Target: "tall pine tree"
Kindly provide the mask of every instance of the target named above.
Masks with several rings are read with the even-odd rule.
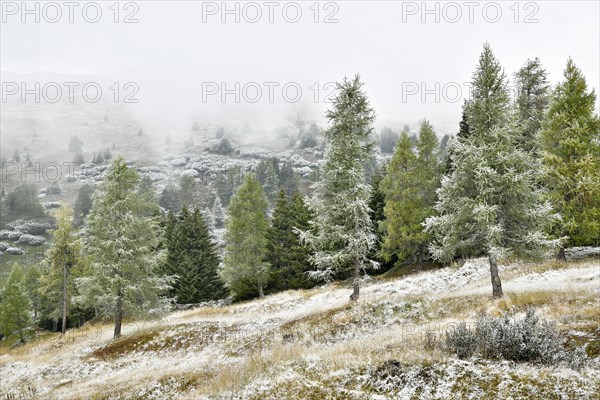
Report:
[[[127,166],[123,159],[119,158],[113,162],[104,181],[95,195],[86,230],[85,249],[91,258],[90,275],[77,279],[79,293],[78,300],[83,304],[97,309],[99,313],[115,320],[114,337],[118,338],[121,334],[122,321],[126,317],[155,317],[160,315],[168,308],[168,301],[162,295],[169,287],[169,279],[159,273],[158,269],[162,262],[163,252],[158,250],[161,238],[158,217],[148,215],[148,211],[151,206],[145,196],[140,195],[138,188],[140,181],[139,176],[135,170]]]
[[[286,197],[285,189],[281,188],[278,194],[270,226],[268,232],[268,253],[267,257],[271,271],[270,276],[269,291],[280,291],[290,289],[300,289],[313,287],[315,282],[308,278],[307,272],[311,270],[309,259],[310,253],[309,249],[301,244],[297,230],[306,230],[310,228],[311,213],[299,192],[295,192],[290,198]]]
[[[46,261],[49,265],[49,269],[42,279],[42,292],[49,305],[49,317],[56,322],[60,317],[61,321],[61,333],[65,334],[67,325],[67,317],[69,314],[74,287],[74,279],[73,272],[78,262],[80,255],[80,247],[78,239],[75,235],[75,230],[72,223],[73,213],[70,207],[63,205],[58,211],[56,216],[57,228],[51,232],[53,240],[53,245],[47,253]]]
[[[536,58],[527,61],[523,67],[515,74],[516,96],[516,102],[518,125],[522,132],[522,136],[519,143],[524,149],[530,151],[536,149],[538,145],[538,135],[544,115],[548,106],[550,85],[549,84],[546,71],[542,67],[540,60]]]
[[[544,193],[538,186],[541,168],[537,159],[517,146],[519,137],[518,130],[509,113],[509,95],[505,76],[498,61],[486,43],[473,78],[473,97],[469,104],[468,123],[472,130],[468,138],[459,137],[453,148],[452,161],[454,170],[443,178],[435,209],[439,215],[428,218],[425,223],[426,229],[433,237],[430,249],[434,258],[446,262],[451,260],[455,254],[484,254],[488,257],[494,298],[504,295],[498,271],[498,262],[511,256],[528,258],[539,257],[557,243],[548,239],[545,231],[552,220],[550,205],[542,201]]]
[[[382,166],[377,168],[371,176],[371,195],[369,203],[371,223],[372,223],[373,231],[376,236],[376,243],[371,252],[369,258],[374,261],[380,263],[379,273],[387,271],[392,265],[392,263],[386,261],[382,256],[380,251],[383,240],[383,230],[381,227],[385,220],[384,208],[385,206],[385,196],[381,188],[381,183],[386,174],[387,168],[387,163]]]
[[[553,205],[561,214],[562,222],[554,227],[554,236],[568,236],[567,245],[576,246],[600,246],[600,120],[594,112],[596,99],[595,90],[589,91],[584,77],[573,61],[569,58],[564,74],[564,81],[560,82],[554,91],[541,133],[544,164],[550,169],[546,181],[550,190],[550,198]],[[559,256],[565,257],[562,249]]]
[[[363,89],[363,84],[357,74],[352,80],[345,79],[336,85],[337,93],[332,106],[326,115],[331,125],[324,133],[327,144],[325,163],[320,171],[320,181],[316,183],[314,195],[309,204],[315,215],[314,229],[303,231],[301,236],[316,252],[311,258],[317,269],[311,276],[329,280],[337,271],[353,269],[354,281],[351,300],[359,300],[361,270],[378,265],[368,258],[376,243],[376,236],[373,232],[369,204],[371,190],[366,174],[365,168],[373,156],[374,149],[372,125],[375,119],[375,114]]]
[[[171,213],[167,223],[166,236],[168,254],[166,260],[164,269],[166,274],[174,277],[170,294],[180,304],[189,304],[218,299],[225,297],[227,293],[218,275],[219,260],[206,223],[198,208],[191,212],[184,206],[179,217],[173,217]]]
[[[0,305],[0,331],[6,336],[14,334],[18,334],[21,342],[25,342],[25,334],[27,329],[31,323],[31,318],[29,312],[30,304],[25,285],[25,278],[20,266],[17,263],[12,266],[11,272],[2,293],[2,299]]]
[[[264,297],[264,289],[269,279],[269,264],[265,261],[267,253],[267,235],[268,225],[267,214],[268,204],[263,190],[257,178],[248,174],[245,180],[232,197],[228,210],[228,218],[226,224],[224,266],[220,274],[236,299],[248,298],[256,295]]]
[[[382,190],[385,196],[385,206],[384,211],[386,218],[382,225],[385,235],[381,253],[387,261],[394,259],[401,264],[407,262],[416,262],[428,257],[428,246],[429,236],[424,230],[422,224],[426,218],[434,214],[433,208],[436,198],[435,192],[440,182],[438,151],[438,141],[435,133],[429,122],[425,120],[421,124],[416,146],[417,154],[412,150],[411,141],[407,134],[403,133],[390,164],[385,178],[382,182]]]

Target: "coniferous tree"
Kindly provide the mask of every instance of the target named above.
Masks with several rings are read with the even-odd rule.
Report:
[[[352,80],[345,79],[337,85],[337,94],[334,99],[332,108],[327,112],[327,117],[332,125],[323,133],[327,142],[326,160],[320,172],[321,178],[315,186],[315,194],[308,205],[315,214],[314,229],[302,232],[301,238],[312,247],[315,253],[310,259],[318,269],[312,273],[313,277],[329,279],[337,272],[349,269],[353,270],[354,282],[351,300],[357,300],[359,296],[361,271],[371,266],[379,266],[368,257],[376,242],[370,217],[369,203],[371,192],[365,169],[374,154],[374,144],[371,139],[375,114],[369,103],[358,74]]]
[[[197,184],[194,177],[188,175],[184,175],[180,180],[180,190],[179,194],[182,205],[187,205],[188,207],[194,203],[194,197],[196,193],[197,188]]]
[[[64,205],[58,210],[56,217],[57,228],[51,232],[53,240],[53,245],[48,252],[46,261],[49,266],[48,272],[44,276],[42,280],[42,291],[49,304],[49,317],[55,321],[61,318],[61,333],[65,335],[67,323],[67,317],[70,311],[74,280],[73,271],[78,262],[80,250],[79,242],[74,234],[75,230],[72,224],[72,211],[68,206]]]
[[[30,305],[25,286],[25,278],[19,264],[14,264],[5,286],[2,292],[2,300],[0,304],[0,331],[6,336],[18,333],[21,342],[25,342],[25,335],[26,329],[31,325],[31,318],[29,313]]]
[[[393,153],[397,142],[399,139],[399,135],[391,129],[386,127],[387,128],[383,128],[379,138],[379,146],[382,152],[387,153]]]
[[[155,191],[153,187],[153,182],[150,177],[146,175],[146,176],[142,177],[140,181],[139,190],[141,196],[145,197],[148,201],[150,203],[157,205],[158,201]]]
[[[222,205],[219,197],[218,194],[215,198],[212,209],[211,211],[214,219],[215,227],[217,228],[221,228],[224,226],[225,218],[225,210]]]
[[[166,210],[171,212],[178,213],[181,209],[181,203],[180,199],[179,194],[176,188],[172,186],[167,186],[162,192],[159,199],[159,205]]]
[[[385,234],[382,249],[383,258],[389,262],[394,259],[399,263],[420,261],[428,256],[427,245],[430,237],[424,230],[422,224],[426,218],[434,214],[433,208],[435,204],[436,196],[435,192],[439,185],[440,181],[438,150],[438,139],[432,127],[428,121],[424,120],[421,124],[416,146],[417,155],[413,152],[410,140],[404,132],[394,155],[389,165],[386,177],[382,182],[382,190],[385,196],[384,220],[382,227]]]
[[[223,279],[235,297],[239,299],[257,294],[263,298],[265,286],[268,282],[269,272],[269,265],[265,260],[267,252],[267,233],[268,227],[267,212],[268,204],[259,181],[252,175],[248,175],[243,183],[232,198],[228,210],[228,218],[226,224],[224,265],[221,274]]]
[[[428,218],[425,223],[426,229],[433,237],[430,247],[433,257],[438,260],[448,262],[457,254],[484,254],[488,257],[494,298],[503,295],[501,282],[498,272],[498,261],[512,256],[530,258],[538,257],[544,254],[557,243],[548,239],[544,232],[552,221],[551,208],[548,203],[542,201],[543,191],[539,186],[541,168],[537,159],[518,147],[518,130],[509,113],[509,95],[505,76],[498,61],[486,43],[473,78],[473,97],[469,102],[467,117],[471,132],[467,138],[458,137],[453,147],[452,158],[453,170],[443,178],[435,209],[439,215]]]
[[[35,218],[44,216],[45,212],[39,200],[38,192],[34,184],[30,183],[23,183],[15,188],[12,192],[8,193],[5,204],[6,208],[6,213],[2,222],[3,224],[19,218]]]
[[[215,228],[215,221],[211,211],[208,207],[205,207],[201,212],[202,218],[203,218],[205,222],[209,232],[212,232]]]
[[[24,283],[33,311],[33,317],[36,321],[41,308],[42,299],[41,288],[41,276],[42,278],[41,268],[40,264],[31,264],[25,267],[23,272],[25,277],[24,279]]]
[[[279,164],[277,158],[270,158],[261,160],[256,169],[256,176],[262,186],[266,196],[269,202],[272,203],[276,197],[279,186]]]
[[[547,76],[547,72],[543,69],[539,58],[527,61],[523,67],[515,74],[516,96],[516,101],[518,124],[522,132],[522,137],[519,144],[527,151],[534,150],[537,146],[538,133],[549,102],[549,93],[550,87]]]
[[[167,230],[167,235],[166,239],[168,252],[164,269],[166,274],[174,277],[170,294],[180,304],[189,304],[218,299],[225,297],[226,291],[218,275],[219,260],[206,223],[199,210],[189,211],[188,206],[183,206],[180,216],[176,218],[170,217],[168,223],[172,224]]]
[[[92,196],[95,190],[93,186],[88,184],[85,184],[79,189],[77,198],[75,203],[74,210],[74,214],[75,218],[82,218],[87,216],[91,210],[93,203]]]
[[[78,152],[74,155],[73,159],[73,163],[77,164],[79,165],[84,163],[86,161],[82,152]]]
[[[90,275],[77,279],[78,299],[81,304],[95,307],[103,315],[115,318],[114,338],[120,337],[123,317],[151,317],[160,315],[168,306],[167,300],[160,295],[169,288],[169,278],[159,274],[157,270],[162,263],[162,251],[158,250],[161,238],[157,217],[147,215],[151,205],[139,193],[138,188],[140,179],[136,171],[128,167],[122,159],[118,158],[113,163],[104,181],[95,195],[93,208],[89,216],[84,246],[91,259]]]
[[[217,193],[219,196],[223,205],[227,206],[229,204],[231,197],[235,192],[238,187],[243,183],[244,178],[242,170],[240,165],[234,165],[223,172],[217,177],[216,188]]]
[[[445,159],[445,158],[447,151],[448,142],[450,138],[450,135],[446,134],[442,137],[442,138],[440,142],[440,159]]]
[[[554,207],[561,213],[562,221],[554,226],[553,233],[556,237],[568,236],[567,245],[576,246],[598,246],[600,242],[600,118],[594,113],[596,98],[595,90],[589,91],[584,77],[573,61],[569,58],[564,74],[564,80],[558,84],[552,95],[551,102],[541,130],[541,137],[544,164],[548,167],[549,173],[546,180],[550,190],[550,199]],[[559,257],[564,258],[564,252],[561,248]]]
[[[389,162],[385,162],[381,167],[376,168],[371,177],[371,197],[369,202],[370,214],[373,230],[373,232],[376,236],[376,243],[369,255],[369,259],[380,264],[380,266],[377,273],[383,273],[390,269],[393,265],[392,261],[386,261],[381,252],[381,247],[383,243],[383,231],[382,226],[385,220],[384,207],[385,209],[385,196],[381,188],[381,184],[386,175]]]
[[[409,136],[406,132],[402,132],[393,156],[389,164],[385,178],[381,181],[381,189],[385,197],[385,203],[384,212],[385,218],[382,222],[381,229],[383,236],[381,251],[383,258],[388,262],[395,260],[402,263],[417,253],[420,243],[425,239],[422,235],[420,225],[422,221],[416,214],[421,206],[419,196],[419,184],[416,173],[417,159],[413,151]],[[418,232],[421,236],[417,237]]]
[[[430,123],[425,119],[421,124],[416,146],[417,156],[417,172],[418,178],[421,183],[421,195],[423,199],[424,213],[429,216],[432,212],[436,199],[436,191],[440,184],[441,176],[440,176],[439,153],[439,143],[437,136]]]
[[[309,279],[307,272],[311,270],[308,248],[301,244],[297,230],[305,230],[310,228],[311,213],[299,192],[295,192],[290,198],[286,197],[283,187],[278,194],[270,226],[267,234],[268,242],[268,253],[267,257],[271,270],[270,276],[269,291],[280,291],[290,289],[311,288],[315,283]]]
[[[287,196],[292,196],[295,192],[299,190],[300,186],[300,180],[297,173],[294,170],[292,162],[288,161],[284,161],[282,165],[278,172],[279,187],[284,189]]]
[[[68,147],[69,151],[76,153],[80,153],[84,150],[82,148],[83,142],[76,136],[72,136],[69,141],[69,143]]]

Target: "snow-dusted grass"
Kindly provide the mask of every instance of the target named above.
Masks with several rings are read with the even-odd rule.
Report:
[[[360,301],[352,305],[349,301],[350,288],[339,283],[304,291],[290,291],[269,296],[263,299],[220,307],[208,307],[172,313],[162,320],[126,324],[123,338],[112,342],[112,325],[98,324],[69,331],[65,338],[51,333],[15,350],[0,349],[0,399],[10,394],[27,396],[32,387],[39,399],[129,399],[199,398],[300,399],[497,398],[594,398],[600,394],[600,351],[600,263],[596,260],[561,263],[528,264],[514,263],[501,267],[505,297],[497,300],[492,299],[486,259],[476,259],[462,265],[419,273],[392,280],[374,279],[363,288]],[[535,307],[541,318],[557,321],[559,330],[569,339],[568,345],[583,345],[593,359],[589,366],[580,371],[522,363],[496,362],[475,359],[457,360],[436,346],[427,343],[441,340],[447,331],[462,321],[472,321],[480,314],[498,315],[504,311],[523,313],[527,307]]]

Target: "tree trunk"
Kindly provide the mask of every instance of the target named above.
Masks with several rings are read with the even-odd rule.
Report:
[[[66,331],[67,315],[67,270],[66,263],[63,263],[63,300],[62,321],[61,334],[64,335]]]
[[[264,294],[262,282],[259,279],[258,284],[259,299],[260,298],[264,298]]]
[[[498,298],[503,296],[501,281],[498,272],[498,268],[496,259],[490,256],[489,257],[490,271],[491,275],[491,279],[493,291],[493,297]]]
[[[558,253],[556,258],[557,258],[558,261],[566,261],[565,248],[561,246]]]
[[[123,315],[122,299],[119,290],[118,295],[115,317],[114,338],[116,339],[120,337],[121,335],[121,330]]]
[[[359,257],[355,257],[354,266],[354,281],[353,292],[350,296],[350,300],[355,301],[359,299],[360,289],[360,262],[358,258]]]
[[[25,342],[24,334],[22,325],[20,316],[18,314],[17,316],[17,323],[19,330],[20,341],[23,343]]]

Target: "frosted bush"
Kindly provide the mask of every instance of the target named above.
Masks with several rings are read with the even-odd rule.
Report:
[[[46,239],[44,237],[35,235],[27,234],[25,234],[20,236],[18,243],[24,243],[33,246],[40,246],[46,243]]]
[[[170,161],[170,165],[174,167],[181,167],[186,166],[187,162],[187,159],[184,157],[179,157],[181,158],[176,158]]]
[[[60,208],[61,206],[61,202],[55,201],[51,201],[53,202],[45,202],[41,204],[43,208],[47,210],[49,209]]]
[[[507,313],[500,317],[479,316],[474,330],[467,327],[465,323],[461,324],[446,335],[446,349],[460,358],[467,358],[476,353],[485,358],[492,359],[501,359],[520,362],[531,362],[552,365],[565,364],[576,369],[583,367],[587,361],[587,356],[582,348],[571,351],[564,347],[565,339],[561,336],[553,322],[541,320],[535,314],[534,309],[529,309],[523,319],[511,318]]]
[[[45,234],[48,229],[52,229],[54,227],[51,223],[20,219],[7,224],[7,228],[13,231],[17,231],[18,235],[16,233],[12,235],[14,237],[10,240],[17,240],[23,234],[31,234],[36,235]]]
[[[0,230],[0,239],[16,240],[20,239],[19,238],[23,233],[19,231],[2,230],[1,232]]]
[[[5,242],[0,242],[0,251],[4,252],[5,251],[8,249],[9,245]]]
[[[448,333],[446,337],[446,349],[455,354],[462,359],[471,357],[475,352],[477,348],[477,339],[475,335],[466,325],[466,323],[462,322]]]
[[[186,169],[180,173],[180,176],[183,177],[189,176],[195,178],[199,176],[199,174],[197,170],[193,169]]]
[[[8,247],[5,252],[8,254],[13,255],[21,255],[24,253],[23,249],[15,247]]]
[[[565,249],[565,257],[569,260],[583,259],[591,257],[600,257],[600,247],[574,247]]]

